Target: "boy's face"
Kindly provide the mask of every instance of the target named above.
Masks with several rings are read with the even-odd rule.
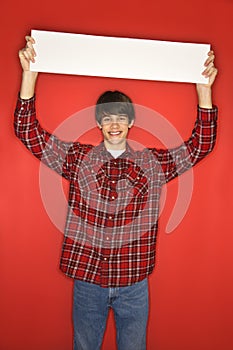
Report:
[[[101,120],[101,124],[98,123],[99,128],[102,130],[105,146],[107,149],[116,150],[120,150],[125,149],[126,145],[126,139],[128,132],[129,128],[133,125],[133,121],[129,123],[129,120],[127,115],[123,114],[119,115],[107,114],[103,116]]]

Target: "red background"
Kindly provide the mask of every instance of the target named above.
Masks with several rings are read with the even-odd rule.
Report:
[[[1,185],[0,258],[1,282],[0,315],[1,349],[6,350],[65,350],[72,349],[72,281],[62,275],[58,269],[62,235],[51,223],[42,204],[39,189],[39,164],[15,137],[12,122],[16,99],[20,84],[21,72],[17,56],[18,49],[24,46],[24,37],[32,29],[63,31],[77,33],[207,43],[211,43],[216,55],[216,64],[220,70],[214,89],[214,101],[219,107],[219,124],[217,144],[212,154],[194,169],[194,190],[190,207],[183,221],[171,235],[164,232],[177,192],[177,179],[168,186],[168,200],[160,221],[157,267],[150,279],[150,312],[148,330],[148,350],[229,350],[233,348],[232,328],[233,302],[232,207],[231,203],[232,193],[231,175],[232,171],[232,115],[231,106],[233,87],[232,72],[233,43],[232,38],[233,4],[231,0],[164,1],[160,0],[76,1],[19,1],[9,0],[1,4],[1,64],[0,119]],[[37,91],[39,119],[44,127],[51,131],[69,116],[79,110],[93,105],[100,93],[107,89],[119,89],[130,95],[135,103],[155,109],[169,120],[179,131],[184,138],[189,136],[195,119],[196,101],[195,87],[191,84],[139,81],[45,74],[40,76]],[[113,316],[110,315],[103,346],[104,350],[116,350]]]

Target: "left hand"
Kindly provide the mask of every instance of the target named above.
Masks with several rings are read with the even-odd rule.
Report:
[[[214,64],[215,55],[213,50],[212,50],[208,52],[208,57],[205,62],[204,65],[206,67],[204,71],[203,70],[202,75],[208,78],[208,82],[205,84],[197,84],[197,88],[205,87],[209,87],[210,88],[213,84],[217,75],[218,71]]]
[[[198,103],[200,107],[207,108],[212,108],[212,87],[218,72],[217,68],[215,67],[214,62],[215,56],[213,51],[212,50],[208,52],[208,57],[204,63],[205,69],[202,73],[207,78],[207,83],[202,84],[200,83],[196,84],[196,88],[198,97]]]

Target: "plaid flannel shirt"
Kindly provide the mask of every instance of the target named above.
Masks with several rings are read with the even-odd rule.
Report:
[[[152,148],[136,151],[127,144],[126,151],[119,157],[115,159],[105,148],[103,143],[95,147],[77,142],[63,142],[43,129],[36,118],[35,97],[27,100],[18,99],[16,108],[14,125],[16,135],[33,154],[51,168],[70,181],[67,218],[64,235],[64,239],[60,263],[61,270],[70,277],[97,284],[103,287],[112,287],[127,286],[142,280],[152,272],[155,264],[155,256],[156,238],[158,226],[159,204],[161,189],[164,184],[186,171],[206,156],[214,147],[216,136],[217,106],[211,109],[203,109],[198,107],[197,119],[191,137],[179,147],[168,150]]]

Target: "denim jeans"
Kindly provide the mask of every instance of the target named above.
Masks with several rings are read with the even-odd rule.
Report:
[[[74,350],[100,350],[106,325],[109,308],[113,308],[117,334],[117,342],[118,350],[146,350],[146,333],[148,314],[148,282],[145,278],[144,280],[128,287],[110,288],[103,288],[97,285],[77,280],[75,280],[74,285],[73,315],[74,335]]]

